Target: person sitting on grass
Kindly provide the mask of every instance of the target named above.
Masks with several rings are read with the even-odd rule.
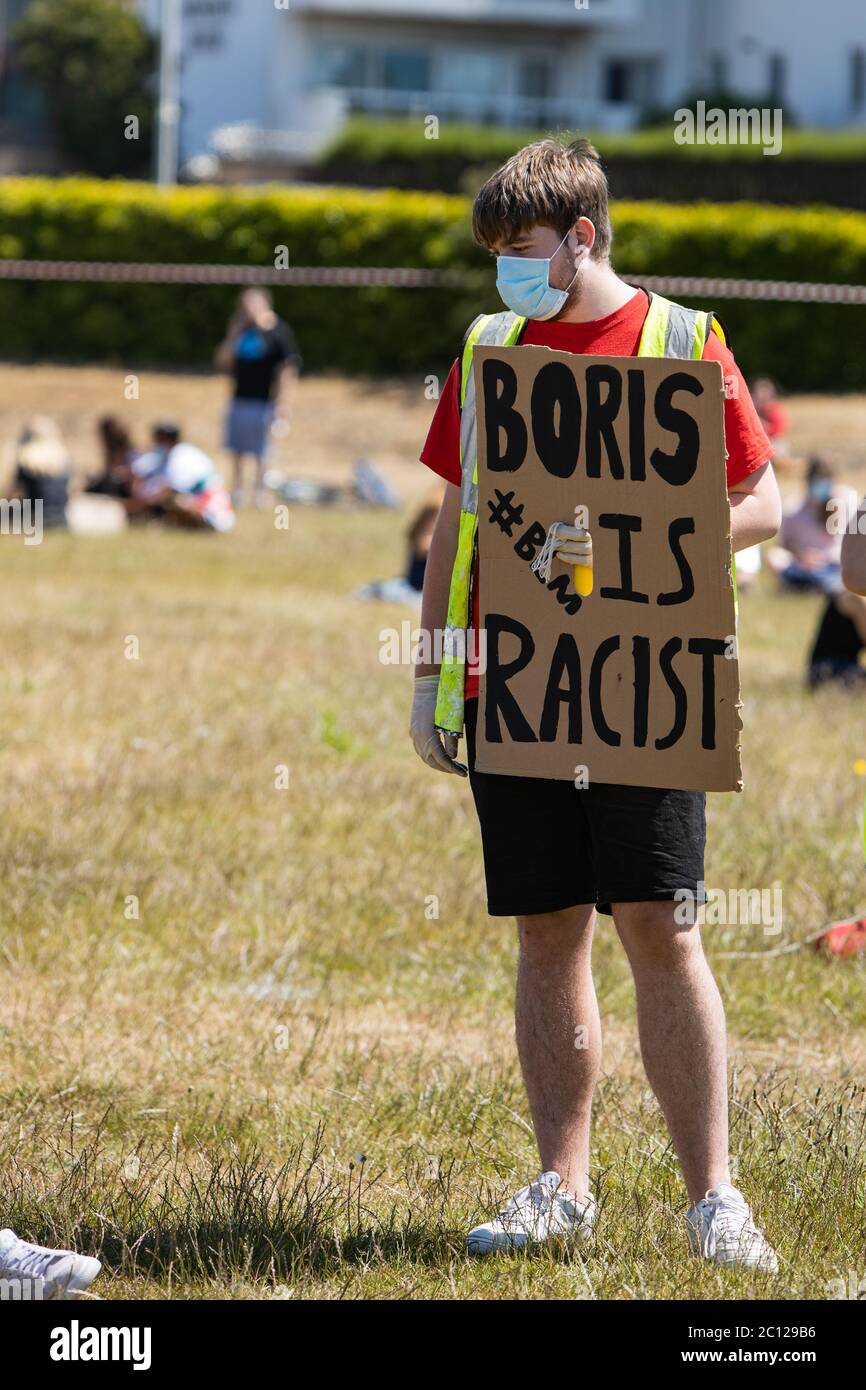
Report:
[[[828,597],[809,660],[808,684],[812,688],[831,682],[865,689],[866,669],[860,662],[866,647],[866,497],[849,522],[849,528],[842,540],[840,555],[841,578],[835,590]]]
[[[407,557],[404,575],[384,580],[372,581],[359,589],[356,596],[363,600],[380,600],[388,602],[420,605],[427,560],[433,533],[441,504],[443,490],[438,488],[415,513],[406,533],[407,543]]]
[[[467,768],[456,762],[458,737],[466,730],[468,774],[481,829],[489,913],[517,918],[519,950],[516,1011],[517,1046],[543,1171],[494,1215],[468,1233],[467,1250],[477,1256],[587,1237],[597,1219],[589,1172],[591,1106],[600,1066],[601,1028],[591,970],[591,944],[597,911],[612,916],[634,976],[642,1060],[671,1132],[690,1199],[685,1228],[695,1254],[724,1266],[776,1271],[777,1258],[729,1173],[725,1018],[722,1000],[703,952],[697,906],[704,899],[705,797],[701,792],[594,783],[578,788],[569,781],[485,773],[474,768],[474,742],[479,690],[477,665],[444,667],[429,661],[417,665],[410,733],[418,756],[433,770],[466,776]],[[621,280],[611,265],[607,180],[597,153],[586,139],[569,145],[549,138],[520,150],[483,186],[474,204],[473,227],[476,239],[498,258],[497,284],[509,313],[480,318],[473,327],[487,345],[514,341],[573,353],[620,357],[689,354],[718,362],[737,387],[724,401],[732,546],[735,551],[771,538],[780,523],[780,501],[770,461],[771,449],[736,363],[713,316],[667,302]],[[454,628],[467,632],[466,650],[478,652],[479,612],[474,556],[474,396],[465,391],[475,339],[470,332],[442,393],[421,457],[447,484],[426,567],[421,629],[432,636]],[[568,564],[588,564],[590,534],[564,525],[555,552]],[[684,895],[696,907],[685,924],[677,909]],[[562,419],[560,431],[577,430],[576,421]]]
[[[866,677],[866,669],[860,663],[861,654],[866,650],[866,598],[843,588],[841,581],[838,589],[827,597],[809,659],[807,683],[812,690],[829,682],[862,688]]]
[[[212,460],[200,448],[181,442],[180,429],[174,422],[164,421],[153,427],[153,450],[137,458],[132,465],[133,478],[132,495],[124,504],[128,514],[158,517],[187,527],[223,532],[234,527],[235,515],[230,498]]]
[[[86,493],[108,496],[119,499],[127,499],[132,496],[133,464],[139,452],[134,448],[128,428],[118,418],[109,415],[100,419],[97,429],[102,453],[103,465],[101,473],[89,479],[85,488]]]
[[[769,563],[779,576],[783,587],[794,590],[815,590],[834,593],[840,582],[841,543],[847,519],[856,503],[856,495],[853,490],[836,484],[831,464],[814,456],[808,463],[805,496],[799,506],[783,515],[777,546],[769,552]]]
[[[41,523],[43,527],[65,528],[71,472],[69,455],[59,427],[50,416],[35,416],[22,430],[17,447],[12,485],[8,495],[10,500],[18,500],[32,507],[41,506]]]

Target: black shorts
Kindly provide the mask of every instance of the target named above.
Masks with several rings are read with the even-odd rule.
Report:
[[[600,912],[611,913],[611,903],[673,900],[678,890],[689,890],[699,902],[704,900],[705,793],[596,783],[578,790],[570,781],[474,772],[477,698],[466,702],[466,728],[469,777],[481,828],[489,913],[494,916],[525,916],[546,913],[581,904],[595,904]]]

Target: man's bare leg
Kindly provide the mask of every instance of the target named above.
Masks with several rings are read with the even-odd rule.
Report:
[[[581,1199],[589,1193],[589,1137],[592,1100],[600,1064],[601,1028],[591,970],[591,947],[595,913],[593,906],[580,906],[553,913],[518,918],[519,954],[515,1016],[517,1045],[543,1171],[557,1171],[568,1190]]]
[[[233,486],[232,497],[235,507],[239,507],[243,504],[244,494],[244,455],[236,452],[232,454],[233,462],[233,475],[234,481]]]
[[[263,453],[254,456],[255,469],[254,498],[256,507],[262,509],[268,506],[270,495],[264,481],[266,457]]]
[[[698,926],[679,925],[674,918],[674,902],[613,903],[615,925],[627,954],[635,982],[641,1052],[646,1073],[667,1122],[681,1164],[690,1199],[694,1204],[719,1183],[729,1182],[727,1068],[725,1015],[719,991],[704,955]]]

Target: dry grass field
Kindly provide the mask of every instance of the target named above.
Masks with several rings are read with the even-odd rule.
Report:
[[[609,919],[600,919],[594,958],[606,1037],[591,1162],[601,1210],[596,1236],[580,1253],[472,1264],[463,1256],[463,1231],[534,1172],[534,1151],[512,1040],[513,928],[486,918],[476,822],[466,785],[423,768],[406,738],[410,671],[379,663],[379,631],[415,614],[353,599],[359,582],[400,571],[405,520],[383,512],[292,507],[289,530],[276,530],[271,513],[244,512],[231,536],[203,537],[144,528],[97,540],[50,534],[39,547],[0,537],[0,861],[0,1221],[30,1238],[101,1254],[106,1269],[93,1291],[104,1298],[825,1298],[830,1279],[866,1274],[866,959],[829,963],[802,943],[832,919],[866,911],[862,816],[866,722],[863,696],[805,693],[802,667],[819,606],[812,598],[779,598],[768,579],[740,605],[745,793],[711,797],[707,883],[725,888],[782,887],[784,929],[770,938],[757,926],[708,926],[704,936],[729,1011],[734,1169],[781,1255],[778,1277],[725,1274],[688,1258],[682,1219],[686,1195],[638,1057],[631,981]],[[369,456],[411,503],[430,489],[416,458],[431,409],[420,383],[375,384],[315,378],[301,383],[282,467],[341,481],[357,456]],[[92,424],[107,409],[126,416],[140,436],[156,415],[180,415],[191,441],[217,449],[223,384],[210,377],[141,375],[139,402],[124,402],[122,374],[108,370],[0,367],[0,448],[35,410],[54,412],[67,433],[80,474],[94,467]],[[821,447],[863,489],[866,399],[790,401],[794,453]],[[126,659],[128,637],[138,637],[139,659]]]

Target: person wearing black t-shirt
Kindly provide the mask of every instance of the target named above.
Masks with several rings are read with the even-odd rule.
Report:
[[[217,349],[214,360],[218,368],[231,373],[234,384],[233,397],[226,416],[225,447],[233,454],[235,500],[236,506],[242,502],[244,458],[252,456],[256,466],[255,483],[257,504],[263,505],[266,500],[263,478],[271,428],[280,406],[280,395],[284,377],[297,377],[301,362],[296,340],[290,328],[276,316],[268,290],[250,289],[241,294],[236,311],[229,323],[226,336]]]

